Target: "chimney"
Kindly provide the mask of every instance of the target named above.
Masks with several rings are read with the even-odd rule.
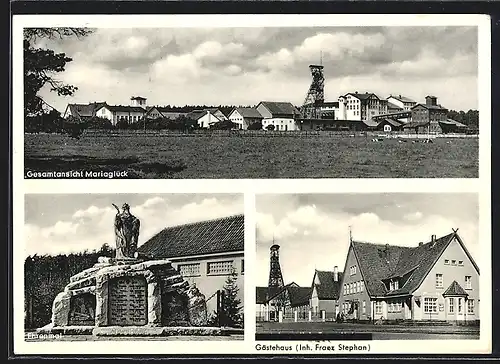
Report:
[[[432,245],[434,245],[436,241],[436,235],[431,235],[431,241]]]
[[[338,266],[334,266],[333,274],[333,278],[334,282],[337,282],[338,280]]]
[[[423,242],[419,242],[418,245],[418,246],[422,246],[423,244]]]
[[[426,96],[426,105],[429,106],[436,106],[437,104],[437,98],[434,96]]]

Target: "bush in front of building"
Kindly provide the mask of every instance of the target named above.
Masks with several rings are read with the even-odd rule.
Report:
[[[257,122],[253,123],[248,126],[247,130],[262,130],[262,122],[258,121],[260,122]]]
[[[214,311],[209,320],[208,324],[211,326],[223,326],[239,328],[243,328],[244,318],[242,310],[243,309],[241,300],[238,297],[239,289],[236,282],[237,280],[237,274],[234,269],[226,279],[223,289],[223,297],[220,309]]]
[[[275,126],[273,124],[269,124],[265,129],[269,131],[273,131],[275,130]]]

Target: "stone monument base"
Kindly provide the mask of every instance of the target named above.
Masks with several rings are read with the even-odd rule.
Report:
[[[142,337],[165,336],[216,336],[243,335],[243,329],[239,329],[224,327],[194,327],[190,326],[186,327],[159,327],[137,326],[129,326],[125,327],[121,326],[94,327],[82,326],[51,327],[51,324],[44,327],[37,329],[37,333],[44,334],[79,335],[89,335],[107,337]]]
[[[208,321],[205,297],[195,286],[190,286],[168,260],[148,260],[132,258],[116,259],[100,257],[94,266],[71,277],[64,290],[57,295],[53,302],[51,323],[41,330],[57,330],[78,332],[79,330],[87,333],[90,329],[99,328],[98,332],[134,333],[165,332],[161,327],[205,327]],[[160,329],[154,330],[154,326]]]

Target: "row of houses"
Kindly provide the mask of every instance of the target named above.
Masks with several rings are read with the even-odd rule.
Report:
[[[425,103],[419,103],[407,97],[400,95],[390,95],[387,99],[380,98],[374,93],[364,93],[352,92],[339,97],[338,102],[325,102],[318,106],[320,118],[316,119],[304,118],[301,113],[300,109],[289,102],[261,101],[254,107],[234,107],[227,115],[218,108],[208,108],[200,110],[194,110],[188,113],[174,112],[169,108],[158,106],[147,106],[146,98],[136,96],[132,97],[130,105],[109,105],[105,102],[96,102],[88,104],[69,104],[64,113],[63,118],[73,117],[77,119],[86,119],[95,116],[108,119],[115,126],[120,120],[132,123],[147,119],[154,119],[158,118],[175,119],[182,115],[197,122],[199,128],[209,128],[216,123],[224,121],[230,121],[234,124],[236,129],[245,130],[255,123],[261,123],[263,129],[268,129],[272,125],[274,130],[281,131],[312,130],[339,130],[362,131],[370,130],[387,132],[400,131],[406,131],[410,133],[438,133],[463,132],[467,131],[467,126],[447,117],[449,110],[438,104],[436,96],[426,96]]]
[[[428,243],[419,243],[413,247],[367,243],[351,240],[346,258],[343,272],[339,272],[336,265],[332,271],[315,270],[311,285],[307,287],[299,287],[295,282],[279,287],[256,287],[256,306],[257,320],[271,321],[304,320],[334,321],[341,319],[365,321],[384,320],[445,321],[455,322],[466,321],[479,321],[479,269],[456,230],[437,239],[434,234]]]

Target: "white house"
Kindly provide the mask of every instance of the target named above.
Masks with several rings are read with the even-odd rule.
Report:
[[[256,108],[244,107],[238,107],[233,109],[231,113],[229,114],[229,118],[233,123],[238,124],[238,128],[242,130],[246,130],[251,125],[255,123],[262,122],[263,117]]]
[[[197,123],[200,128],[209,128],[211,124],[226,120],[227,120],[227,117],[217,108],[210,108],[202,111],[197,119]]]
[[[404,111],[411,111],[411,108],[415,106],[417,103],[413,100],[407,97],[400,95],[390,95],[387,99],[387,101],[398,107]]]
[[[144,108],[137,106],[126,106],[120,105],[116,106],[106,105],[101,106],[95,113],[96,116],[110,120],[113,125],[117,124],[119,120],[124,120],[129,123],[133,123],[139,121],[145,116],[146,112]]]
[[[370,120],[375,116],[383,114],[387,114],[387,100],[381,100],[378,96],[373,93],[358,93],[357,91],[353,93],[348,93],[339,97],[339,120]]]
[[[270,125],[274,125],[274,130],[282,131],[301,130],[295,119],[300,116],[300,111],[289,102],[279,102],[261,101],[256,108],[263,118],[262,123],[264,130]]]

